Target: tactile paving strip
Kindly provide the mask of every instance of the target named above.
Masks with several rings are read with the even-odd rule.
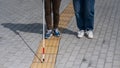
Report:
[[[38,57],[34,57],[33,63],[31,64],[30,68],[54,68],[54,67],[56,60],[58,50],[59,44],[61,37],[56,37],[52,36],[50,39],[46,39],[45,42],[45,62],[41,63],[37,58]],[[60,15],[60,24],[59,25],[61,33],[65,27],[66,28],[71,19],[74,15],[74,12],[72,2],[71,2]],[[41,41],[38,49],[36,53],[41,59],[42,56],[42,43],[43,45],[42,41]]]

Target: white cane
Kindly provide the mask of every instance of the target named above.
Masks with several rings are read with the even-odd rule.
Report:
[[[45,35],[44,37],[45,33],[45,9],[44,11],[45,4],[45,0],[43,0],[43,42],[42,55],[42,60],[44,63],[45,59]]]

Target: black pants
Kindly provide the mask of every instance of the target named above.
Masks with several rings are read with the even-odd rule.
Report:
[[[61,0],[45,0],[45,17],[47,28],[48,29],[50,29],[55,28],[53,29],[58,28],[59,20],[59,11]],[[52,18],[53,20],[53,28],[52,25]],[[53,12],[53,19],[52,17],[51,13],[52,14]]]

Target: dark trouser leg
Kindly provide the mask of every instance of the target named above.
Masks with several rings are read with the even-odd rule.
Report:
[[[84,30],[85,29],[84,26],[85,22],[84,24],[84,16],[83,15],[84,11],[82,10],[84,10],[83,5],[83,1],[85,0],[73,0],[74,9],[76,18],[77,26],[79,29],[80,30]]]
[[[47,29],[52,29],[52,24],[51,11],[51,0],[45,0],[45,17]]]
[[[93,30],[94,28],[94,8],[95,0],[84,0],[84,15],[85,25],[85,29],[88,30]]]
[[[59,22],[59,11],[61,0],[52,0],[53,2],[53,6],[52,4],[53,8],[53,20],[54,18],[53,22],[53,26],[54,30],[56,28],[58,28]]]

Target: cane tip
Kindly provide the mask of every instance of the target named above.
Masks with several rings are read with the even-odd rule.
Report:
[[[42,59],[41,63],[43,63],[45,60],[46,59]]]

